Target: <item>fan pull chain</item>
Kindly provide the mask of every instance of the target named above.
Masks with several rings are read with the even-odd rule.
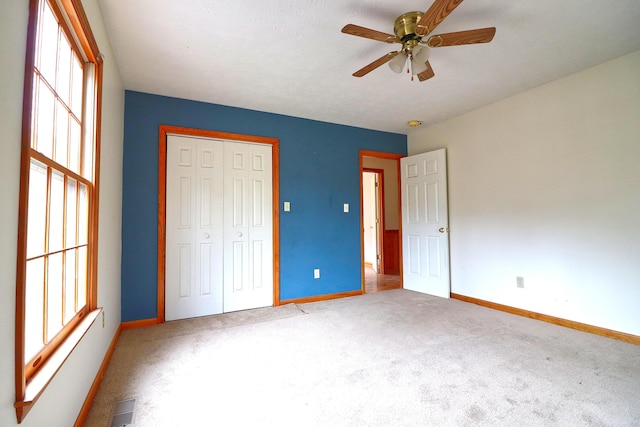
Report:
[[[412,82],[414,81],[414,77],[411,68],[412,70],[412,65],[413,55],[411,54],[407,56],[408,62],[407,74],[408,72],[411,76],[411,80]]]

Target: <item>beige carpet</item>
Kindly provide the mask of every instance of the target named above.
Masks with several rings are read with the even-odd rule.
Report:
[[[135,426],[304,426],[549,425],[573,426],[588,425],[640,425],[640,346],[596,336],[454,300],[444,300],[404,290],[395,290],[345,299],[246,311],[176,322],[123,332],[85,425],[89,426],[110,426],[114,402],[133,397],[137,399]]]

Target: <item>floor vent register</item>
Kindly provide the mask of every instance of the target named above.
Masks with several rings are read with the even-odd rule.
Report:
[[[113,416],[112,421],[110,425],[112,427],[125,427],[132,426],[134,421],[134,415],[136,403],[136,399],[129,399],[117,402],[116,403],[113,412]]]

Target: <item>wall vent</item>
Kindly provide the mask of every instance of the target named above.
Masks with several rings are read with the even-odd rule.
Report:
[[[113,410],[113,414],[112,421],[110,425],[112,427],[123,427],[132,426],[134,421],[134,415],[136,403],[136,398],[116,402],[115,406]]]

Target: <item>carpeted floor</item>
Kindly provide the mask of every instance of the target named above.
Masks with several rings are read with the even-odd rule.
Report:
[[[565,426],[598,425],[624,426],[640,424],[640,346],[596,336],[454,300],[441,299],[400,289],[343,299],[246,311],[174,322],[123,332],[86,422],[86,426],[110,426],[113,404],[131,397],[138,399],[134,426],[306,426],[557,425]]]

